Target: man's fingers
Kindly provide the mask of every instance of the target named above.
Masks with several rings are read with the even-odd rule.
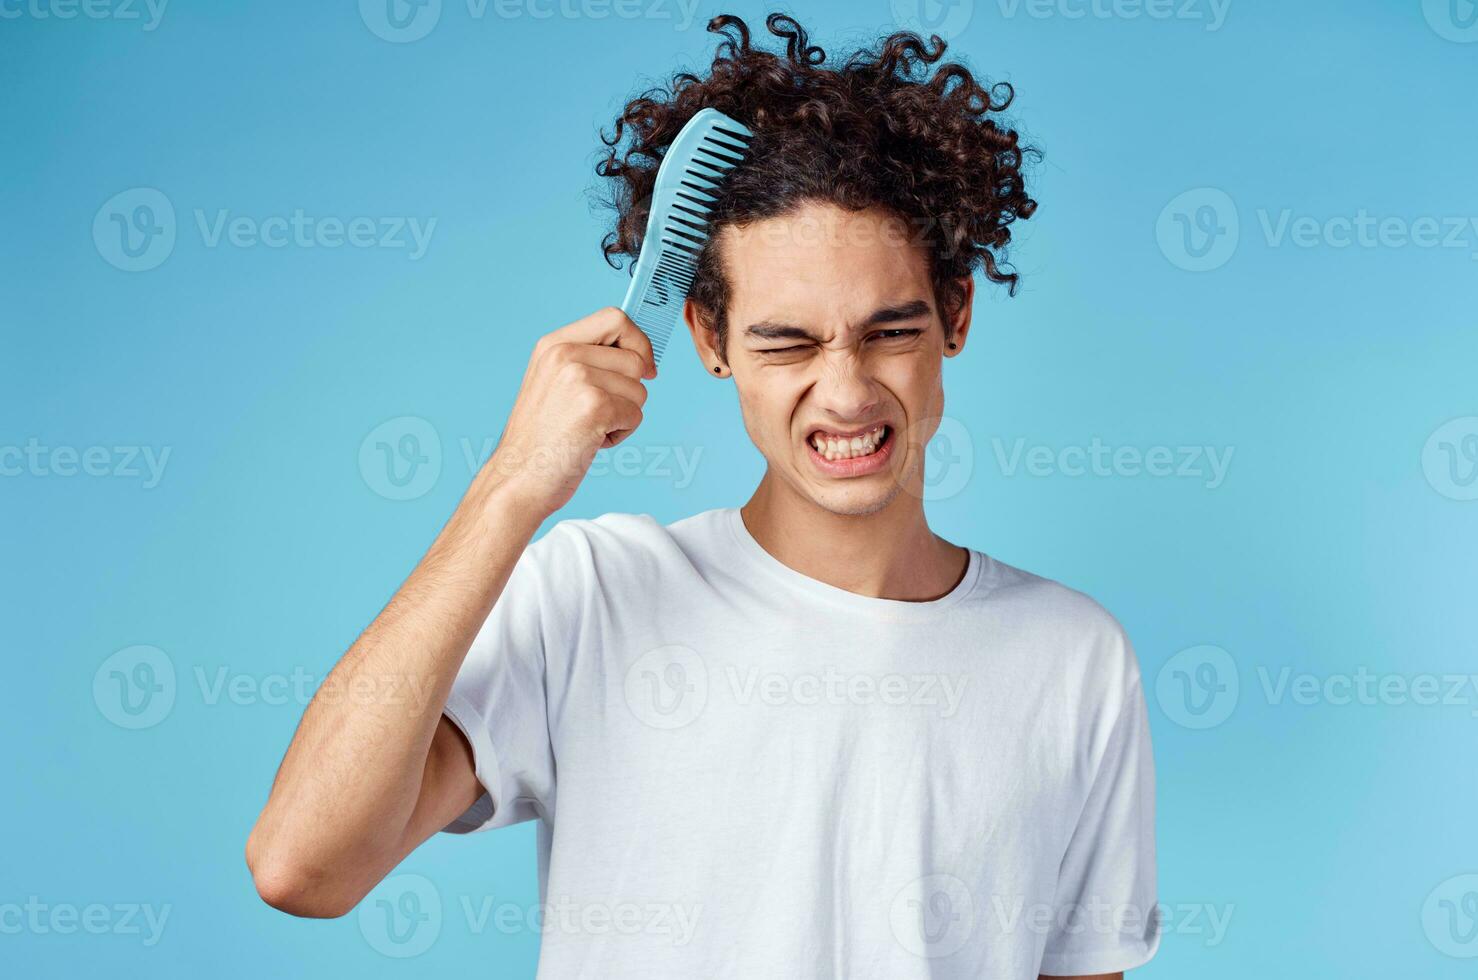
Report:
[[[541,343],[553,344],[572,343],[611,346],[636,353],[646,366],[641,376],[655,377],[656,369],[650,340],[619,307],[605,307],[546,336]]]
[[[616,372],[635,380],[648,376],[646,364],[637,352],[615,347],[568,342],[554,345],[547,349],[544,356],[552,361],[556,371],[571,363],[584,364],[596,369]]]
[[[655,378],[657,371],[654,353],[650,340],[623,311],[616,309],[623,323],[615,344],[624,349],[634,351],[640,356],[647,369],[644,373],[644,377]]]
[[[611,426],[607,433],[604,443],[604,449],[618,444],[630,435],[641,424],[643,417],[642,410],[638,405],[623,398],[613,397],[611,405]]]
[[[640,380],[634,379],[622,372],[605,370],[586,364],[580,364],[571,369],[571,375],[579,380],[575,383],[588,385],[599,389],[611,395],[632,403],[639,407],[645,404],[648,394],[646,387]]]

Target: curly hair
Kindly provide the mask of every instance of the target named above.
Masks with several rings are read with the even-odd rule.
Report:
[[[792,16],[776,13],[765,20],[769,33],[785,41],[784,56],[752,46],[749,25],[735,15],[712,18],[707,31],[723,36],[706,77],[680,71],[665,86],[648,90],[627,103],[611,134],[600,133],[606,151],[595,170],[615,182],[608,202],[616,212],[616,225],[601,243],[608,263],[639,254],[657,173],[665,151],[688,120],[702,108],[714,108],[749,126],[755,134],[746,160],[728,175],[715,207],[691,295],[721,352],[725,349],[727,288],[717,247],[720,228],[791,214],[804,203],[826,202],[854,211],[877,206],[906,222],[928,249],[936,303],[947,322],[963,301],[961,282],[978,268],[1014,296],[1019,276],[1004,262],[1013,220],[1030,218],[1038,205],[1024,190],[1023,157],[1039,151],[1018,145],[1018,133],[996,122],[1015,96],[1009,83],[983,84],[961,63],[940,63],[947,45],[936,34],[927,41],[914,32],[898,32],[833,64]]]

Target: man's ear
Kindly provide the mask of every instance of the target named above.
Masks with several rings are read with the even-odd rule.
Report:
[[[963,350],[970,329],[972,318],[974,287],[974,276],[967,276],[957,281],[959,286],[957,309],[945,316],[946,342],[944,354],[947,358],[954,356]]]
[[[728,375],[728,367],[716,348],[717,334],[709,319],[691,297],[685,300],[683,316],[691,335],[695,349],[706,371],[716,377]]]

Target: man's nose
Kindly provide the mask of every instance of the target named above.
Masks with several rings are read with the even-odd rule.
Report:
[[[851,351],[833,351],[822,355],[820,367],[821,375],[815,387],[817,405],[841,423],[866,420],[877,404],[877,387],[869,374],[864,360]]]

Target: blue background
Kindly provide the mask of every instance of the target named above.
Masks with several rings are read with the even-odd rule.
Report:
[[[726,9],[759,19],[757,4],[698,5],[690,25],[673,2],[644,0],[623,17],[598,4],[474,6],[447,0],[426,36],[410,42],[377,36],[375,3],[171,3],[151,31],[142,5],[63,20],[64,0],[7,0],[0,23],[0,449],[106,447],[105,477],[1,455],[5,665],[0,737],[8,747],[0,856],[0,959],[14,976],[534,975],[537,935],[472,929],[460,902],[535,903],[533,826],[427,843],[399,869],[431,880],[445,909],[435,941],[415,959],[387,957],[362,935],[363,916],[308,923],[272,911],[254,896],[241,849],[303,704],[269,695],[294,674],[317,682],[392,593],[456,503],[485,440],[496,440],[535,336],[622,297],[626,281],[598,256],[604,216],[590,207],[596,132],[641,83],[708,60],[707,18]],[[1454,248],[1276,235],[1281,217],[1465,221],[1478,216],[1473,98],[1478,52],[1468,1],[1231,2],[1220,26],[1193,0],[1195,19],[1151,17],[1139,6],[977,3],[956,9],[954,53],[1019,90],[1013,116],[1045,154],[1031,187],[1042,209],[1017,235],[1018,297],[983,291],[969,351],[947,367],[950,444],[936,446],[930,518],[942,534],[1094,594],[1128,626],[1147,680],[1159,778],[1159,879],[1168,935],[1143,977],[1470,976],[1478,947],[1436,902],[1473,890],[1478,864],[1475,687],[1451,705],[1279,695],[1278,676],[1405,678],[1475,672],[1477,509],[1471,477],[1478,437],[1478,231],[1469,224]],[[762,472],[727,384],[709,380],[681,340],[652,388],[637,471],[591,476],[564,515],[643,510],[665,520],[743,501]],[[195,215],[263,218],[435,218],[429,249],[210,244]],[[1209,446],[1234,453],[1223,478],[1086,473],[1009,466],[1012,447],[1088,447]],[[135,188],[157,188],[175,211],[173,247],[154,268],[132,272],[107,230]],[[803,19],[827,48],[846,48],[908,21],[910,0],[807,3]],[[134,730],[105,660],[139,644],[177,683],[156,724]],[[361,447],[380,423],[407,417],[427,463],[408,501]],[[101,935],[24,925],[4,905],[110,906]],[[116,903],[170,908],[157,943],[127,929]],[[118,446],[171,452],[158,485],[130,471]],[[1216,683],[1178,697],[1179,672],[1209,644]],[[691,481],[656,452],[700,454]],[[1204,244],[1217,267],[1193,272]]]

